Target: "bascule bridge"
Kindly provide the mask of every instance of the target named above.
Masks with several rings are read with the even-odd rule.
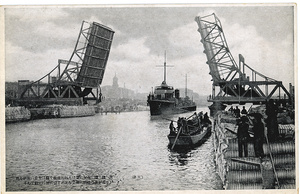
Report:
[[[96,102],[101,102],[101,92],[100,85],[102,82],[113,38],[114,32],[112,29],[96,22],[90,23],[83,21],[80,30],[75,47],[69,60],[58,59],[58,64],[55,68],[38,80],[34,82],[30,82],[26,80],[19,80],[18,85],[18,98],[15,104],[30,107],[30,106],[37,107],[49,104],[80,105],[87,103],[88,100],[92,100]]]
[[[258,104],[265,103],[271,99],[275,99],[282,103],[293,103],[294,98],[289,91],[285,88],[281,82],[266,76],[256,71],[245,63],[244,57],[239,53],[239,62],[237,64],[232,55],[227,44],[220,20],[214,13],[203,17],[197,16],[195,19],[198,25],[198,30],[201,35],[201,41],[204,47],[204,52],[207,58],[207,63],[209,67],[213,82],[212,87],[212,93],[207,100],[214,103],[210,108],[214,108],[224,110],[226,106],[224,104],[242,104],[249,103]],[[290,85],[290,91],[294,88]]]

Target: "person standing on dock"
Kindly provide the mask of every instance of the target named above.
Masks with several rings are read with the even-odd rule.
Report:
[[[239,157],[243,157],[243,150],[244,152],[244,156],[247,157],[248,155],[248,140],[250,136],[249,135],[249,131],[248,133],[249,126],[247,122],[248,118],[246,116],[242,116],[240,122],[238,124],[237,136],[238,140],[238,147]]]
[[[264,123],[262,121],[262,115],[258,113],[254,113],[254,114],[249,115],[254,117],[253,123],[254,141],[254,148],[255,156],[258,157],[262,158],[264,155],[263,146],[264,140],[264,136],[265,130]]]
[[[237,105],[235,111],[235,116],[236,118],[240,118],[240,110]]]
[[[246,116],[247,114],[247,109],[246,111],[245,106],[243,106],[243,108],[241,112],[242,116]]]
[[[234,109],[232,105],[228,110],[229,112],[233,114],[234,113]]]
[[[266,104],[266,112],[267,118],[266,122],[268,133],[268,138],[270,142],[273,142],[277,140],[279,136],[278,123],[277,118],[278,108],[276,104],[275,104],[273,99],[270,99]]]

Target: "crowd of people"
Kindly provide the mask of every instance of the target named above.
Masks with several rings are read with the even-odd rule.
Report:
[[[253,138],[254,149],[255,157],[260,157],[261,159],[264,155],[263,148],[263,144],[265,140],[264,136],[265,134],[265,127],[262,119],[263,119],[262,115],[259,113],[252,113],[254,114],[245,115],[240,118],[238,124],[237,122],[238,127],[237,131],[238,147],[239,157],[247,157],[248,155],[248,143],[250,142],[250,138],[249,129],[250,123],[252,124]]]
[[[212,123],[211,122],[210,120],[207,111],[204,115],[202,111],[197,114],[196,112],[191,116],[192,118],[179,117],[177,121],[177,128],[174,127],[173,121],[172,120],[169,126],[171,136],[172,135],[179,133],[186,134],[191,134],[189,133],[195,130],[193,129],[199,130],[203,129],[201,128],[207,126]]]
[[[251,140],[253,142],[254,146],[255,157],[261,158],[264,156],[263,145],[267,138],[271,142],[276,140],[279,135],[277,119],[277,115],[276,106],[272,100],[269,100],[266,105],[266,124],[264,123],[264,119],[262,113],[248,113],[244,105],[241,112],[237,105],[234,109],[232,105],[228,111],[234,115],[237,119],[237,129],[238,149],[239,157],[248,157],[248,144]],[[249,131],[250,125],[253,133],[253,138],[250,138]]]
[[[246,109],[244,105],[241,111],[237,105],[235,108],[232,105],[228,110],[237,120],[237,133],[238,149],[239,157],[248,157],[248,143],[253,141],[255,157],[261,158],[264,157],[263,145],[267,137],[270,142],[276,141],[279,136],[278,126],[277,119],[277,107],[275,103],[270,99],[266,104],[266,120],[261,113],[250,113]],[[170,127],[170,134],[175,134],[179,133],[186,134],[190,134],[191,130],[190,126],[201,126],[198,128],[211,124],[207,111],[204,115],[202,111],[194,114],[192,119],[189,118],[179,117],[177,121],[177,128],[175,128],[171,120]],[[252,131],[253,136],[251,139],[249,131]]]
[[[241,111],[237,105],[236,108],[232,108],[234,107],[232,105],[228,111],[233,114],[236,118],[239,118],[244,115],[247,115],[247,110],[246,110],[244,105],[242,111]]]

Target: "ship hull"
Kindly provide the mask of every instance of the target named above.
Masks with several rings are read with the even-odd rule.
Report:
[[[190,111],[195,111],[196,109],[196,105],[184,106],[179,106],[174,103],[176,102],[165,100],[149,100],[148,103],[150,107],[150,114],[153,115],[165,115],[174,114],[178,114]]]

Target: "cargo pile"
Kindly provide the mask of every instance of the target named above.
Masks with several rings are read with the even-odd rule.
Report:
[[[10,122],[16,122],[29,120],[31,118],[31,114],[29,110],[27,108],[23,107],[6,107],[5,110],[5,121],[9,123]]]
[[[223,183],[224,189],[232,190],[235,189],[269,189],[273,188],[288,189],[295,189],[295,138],[295,128],[293,124],[279,124],[279,131],[281,139],[278,141],[268,144],[265,142],[263,146],[264,156],[262,159],[255,157],[253,142],[250,140],[248,144],[248,157],[239,157],[238,151],[237,134],[237,119],[230,114],[224,111],[220,111],[215,115],[214,120],[213,136],[214,140],[215,158],[218,173]]]

